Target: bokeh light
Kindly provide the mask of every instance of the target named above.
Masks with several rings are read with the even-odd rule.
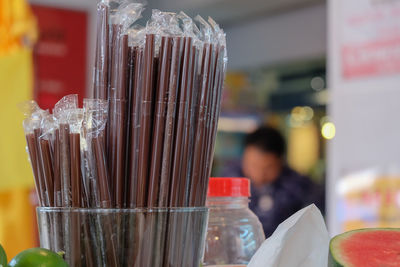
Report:
[[[330,122],[325,122],[322,127],[321,132],[321,133],[324,138],[329,140],[335,137],[336,131],[336,129],[334,123]]]

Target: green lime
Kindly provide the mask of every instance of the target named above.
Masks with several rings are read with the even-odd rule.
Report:
[[[12,259],[9,264],[9,267],[68,267],[68,264],[56,253],[47,249],[41,248],[32,248],[21,252]]]
[[[7,267],[7,257],[5,251],[1,245],[0,246],[0,267]]]

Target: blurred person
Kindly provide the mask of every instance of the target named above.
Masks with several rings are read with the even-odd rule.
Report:
[[[286,147],[285,141],[281,133],[273,128],[267,126],[263,126],[246,136],[244,143],[244,150],[241,165],[231,166],[223,175],[230,176],[244,176],[250,179],[252,184],[251,189],[250,208],[259,218],[263,226],[266,237],[270,236],[279,224],[296,212],[309,204],[314,203],[323,211],[323,207],[324,197],[322,188],[315,184],[308,178],[298,173],[289,167],[285,161]]]

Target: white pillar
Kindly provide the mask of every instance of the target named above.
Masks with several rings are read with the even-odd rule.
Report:
[[[336,126],[336,137],[328,143],[328,170],[327,193],[328,225],[331,235],[343,231],[340,221],[341,211],[336,186],[341,177],[353,171],[357,171],[373,167],[386,167],[392,165],[400,165],[400,2],[385,0],[328,0],[328,84],[330,91],[330,104],[328,108],[328,113]]]

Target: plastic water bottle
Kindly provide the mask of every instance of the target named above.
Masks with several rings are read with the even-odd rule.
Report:
[[[256,215],[248,207],[250,192],[250,181],[246,178],[210,178],[207,199],[207,205],[210,209],[204,259],[204,266],[223,266],[238,267],[246,266],[265,238],[262,226]]]

